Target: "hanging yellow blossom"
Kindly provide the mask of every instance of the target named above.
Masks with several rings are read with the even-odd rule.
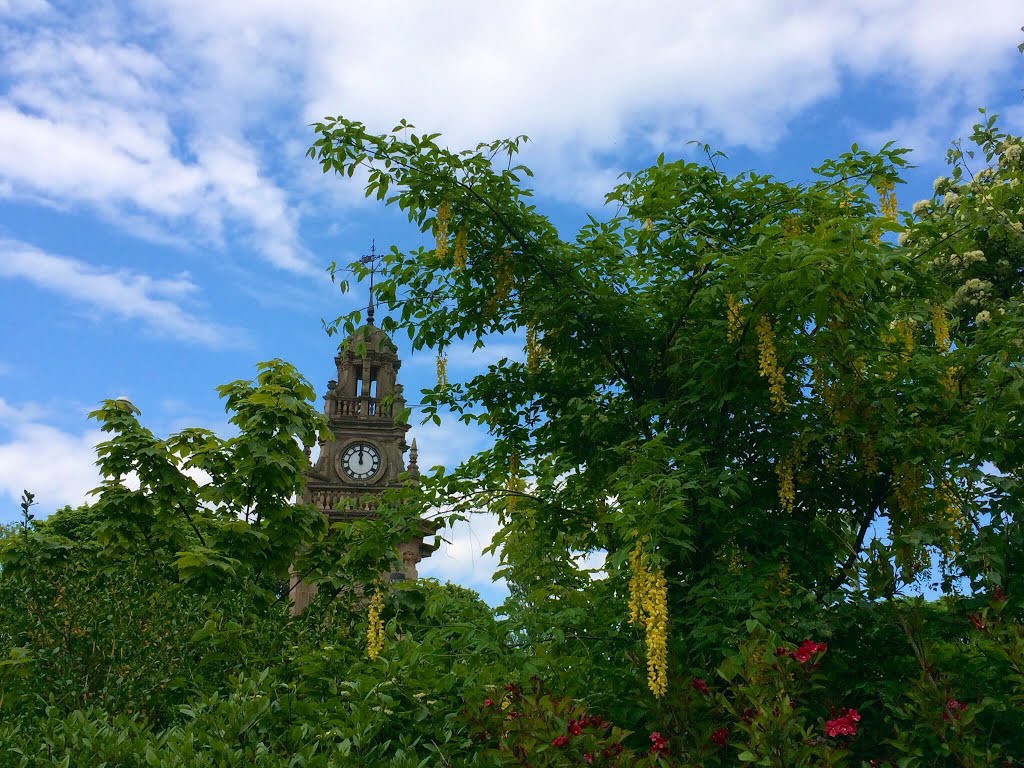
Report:
[[[944,508],[944,518],[949,527],[949,547],[950,553],[955,554],[959,552],[961,547],[963,538],[967,533],[969,526],[969,521],[959,498],[959,489],[953,479],[948,477],[939,484],[937,495]]]
[[[367,647],[367,657],[374,661],[383,649],[385,632],[381,614],[383,607],[383,596],[381,591],[378,587],[371,598],[368,608]]]
[[[438,259],[443,259],[446,255],[448,251],[448,234],[451,212],[451,207],[449,202],[445,201],[439,206],[437,210],[435,230],[435,251]]]
[[[940,380],[945,398],[954,397],[960,392],[960,378],[961,370],[960,366],[953,365],[949,365],[945,367]]]
[[[510,295],[513,283],[512,264],[512,254],[511,249],[505,249],[500,255],[496,257],[494,265],[495,288],[494,299],[496,305],[501,305]]]
[[[444,390],[448,388],[447,367],[447,356],[443,353],[439,351],[436,358],[437,388],[440,390]]]
[[[885,180],[877,184],[876,189],[879,195],[879,207],[880,211],[884,217],[892,221],[896,221],[898,210],[898,206],[896,196],[894,192],[894,185],[891,181]]]
[[[791,575],[789,562],[787,558],[783,557],[781,561],[776,576],[776,580],[775,589],[778,594],[783,597],[788,596],[791,592],[791,588],[790,583]]]
[[[915,347],[914,324],[911,320],[905,319],[897,321],[895,328],[896,336],[902,347],[900,354],[901,360],[906,363],[910,361],[913,352]]]
[[[794,507],[795,499],[794,470],[794,464],[792,458],[788,456],[776,462],[775,469],[778,479],[778,493],[780,505],[784,511],[792,512]]]
[[[667,583],[662,568],[651,570],[648,566],[645,548],[646,537],[638,539],[630,556],[630,568],[629,599],[630,623],[643,627],[646,642],[648,686],[655,697],[663,697],[667,691],[667,638],[668,622],[667,599]]]
[[[509,454],[508,465],[508,475],[506,481],[506,491],[507,509],[510,511],[516,508],[518,501],[518,492],[520,491],[519,472],[519,458],[517,452],[513,452]]]
[[[466,268],[468,250],[467,246],[468,236],[465,226],[459,228],[455,238],[454,259],[454,269],[458,270],[462,270]]]
[[[786,409],[788,405],[785,398],[783,370],[778,365],[775,348],[772,336],[772,323],[767,317],[762,315],[756,322],[755,327],[759,342],[759,374],[768,380],[772,412],[779,413]]]
[[[936,345],[940,352],[945,353],[950,351],[951,341],[947,317],[943,305],[939,303],[933,303],[931,313],[931,321]]]
[[[789,215],[784,218],[781,223],[782,236],[786,239],[791,239],[797,237],[802,231],[802,225],[801,218],[797,215]]]
[[[862,442],[860,459],[863,465],[864,473],[868,476],[873,476],[877,475],[879,468],[879,459],[875,445],[870,436]]]
[[[923,476],[919,466],[908,462],[902,462],[895,468],[894,479],[893,501],[900,515],[899,520],[913,523],[917,514],[922,508],[922,500],[921,496],[925,486]]]
[[[741,316],[741,303],[736,299],[734,295],[730,294],[726,296],[727,304],[727,341],[731,343],[738,339],[741,333],[743,326],[743,320]]]
[[[539,370],[539,365],[542,354],[542,348],[538,336],[538,332],[532,325],[528,324],[526,332],[526,368],[529,373],[535,373]]]

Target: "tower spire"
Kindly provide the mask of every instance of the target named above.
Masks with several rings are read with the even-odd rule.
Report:
[[[407,471],[409,476],[418,479],[420,475],[418,464],[418,450],[416,438],[413,438],[409,454],[409,463]]]
[[[372,327],[374,320],[374,311],[373,292],[375,272],[377,263],[379,256],[375,250],[375,240],[371,240],[371,246],[370,253],[362,256],[359,262],[369,265],[370,273],[369,297],[367,311],[367,325]]]

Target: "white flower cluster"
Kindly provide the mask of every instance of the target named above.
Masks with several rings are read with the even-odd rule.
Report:
[[[1001,163],[1008,166],[1017,164],[1024,153],[1024,148],[1019,144],[1013,143],[1005,146],[1001,158]]]
[[[954,207],[959,200],[959,194],[952,192],[946,192],[943,199],[943,206],[948,209]]]
[[[931,201],[926,199],[920,200],[914,203],[912,207],[912,213],[914,217],[921,218],[928,212],[931,206]]]
[[[975,315],[975,321],[976,325],[982,325],[988,323],[991,319],[991,315],[988,310],[984,310]]]
[[[980,262],[985,262],[986,260],[984,253],[980,250],[973,250],[963,254],[962,259],[964,266],[969,266],[972,264]]]
[[[933,187],[935,194],[942,194],[945,190],[950,181],[948,177],[942,176],[936,178],[933,184]]]
[[[971,304],[976,305],[989,296],[993,286],[991,282],[977,278],[973,278],[966,281],[955,293],[952,299],[954,305],[962,306]]]

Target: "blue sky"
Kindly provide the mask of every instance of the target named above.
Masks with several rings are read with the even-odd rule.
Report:
[[[144,422],[159,434],[196,424],[222,430],[227,420],[213,390],[220,383],[252,375],[255,362],[279,356],[293,362],[321,392],[331,375],[334,347],[320,323],[365,303],[365,292],[341,296],[325,275],[327,262],[348,262],[370,246],[410,248],[423,241],[403,218],[362,199],[359,184],[324,175],[304,154],[313,137],[307,124],[328,114],[344,114],[385,130],[405,116],[423,130],[441,131],[453,148],[524,132],[533,139],[523,159],[536,170],[537,203],[570,235],[588,212],[600,217],[602,196],[621,171],[641,167],[659,154],[685,155],[693,138],[727,152],[729,173],[752,169],[799,181],[812,165],[857,143],[873,148],[891,139],[914,149],[909,186],[898,190],[903,208],[929,193],[949,140],[968,132],[980,105],[1002,114],[1004,127],[1024,134],[1021,8],[1015,0],[909,0],[654,2],[354,2],[171,0],[128,2],[0,0],[0,478],[0,521],[13,520],[22,488],[36,492],[40,513],[81,500],[96,481],[92,449],[100,434],[84,416],[101,398],[126,396],[142,409]],[[501,592],[489,582],[495,561],[479,554],[494,526],[482,518],[456,531],[421,571],[479,589],[492,600]],[[455,463],[487,442],[480,432],[448,422],[414,427],[424,465]],[[449,378],[466,376],[489,359],[522,354],[522,339],[499,339],[483,355],[457,349],[449,352]],[[404,351],[401,378],[411,396],[434,378],[433,358]]]

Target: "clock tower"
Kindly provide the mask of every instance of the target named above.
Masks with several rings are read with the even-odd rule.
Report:
[[[371,497],[389,488],[400,487],[399,475],[404,472],[414,480],[419,476],[416,441],[411,444],[408,468],[405,463],[407,424],[395,418],[406,408],[402,385],[396,380],[401,364],[395,345],[381,329],[373,325],[373,307],[371,302],[366,326],[356,330],[345,342],[334,360],[338,378],[328,383],[323,410],[335,439],[321,442],[319,456],[307,473],[307,485],[302,501],[319,509],[331,523],[373,516],[377,502]],[[435,546],[424,542],[423,537],[434,532],[425,522],[422,532],[398,548],[404,568],[389,575],[393,581],[417,577],[417,562],[433,552]],[[293,613],[301,611],[316,593],[316,587],[299,582],[292,586]]]

